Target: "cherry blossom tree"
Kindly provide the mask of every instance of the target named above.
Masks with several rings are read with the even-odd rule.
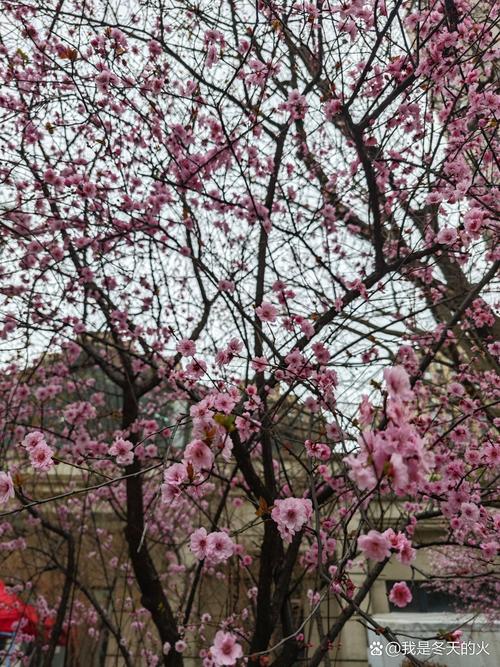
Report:
[[[377,627],[362,605],[391,557],[415,573],[417,551],[432,551],[439,566],[424,574],[432,585],[451,588],[471,604],[498,612],[500,320],[496,314],[499,260],[496,60],[499,5],[488,0],[350,0],[343,2],[178,2],[174,0],[5,0],[0,21],[1,215],[2,243],[0,333],[2,344],[0,496],[2,568],[12,589],[34,602],[46,631],[39,634],[36,664],[50,665],[60,639],[68,645],[83,633],[113,639],[124,665],[262,665],[325,664],[329,650],[353,614]],[[306,587],[311,608],[299,620],[293,615],[292,596]],[[442,536],[432,545],[418,535],[428,520],[438,520]],[[412,599],[406,582],[397,582],[389,599],[402,608]],[[329,598],[339,611],[325,618],[321,606]],[[320,627],[318,643],[307,643],[311,623]]]

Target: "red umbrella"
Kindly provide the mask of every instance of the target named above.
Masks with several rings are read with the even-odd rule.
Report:
[[[12,633],[22,632],[23,634],[36,635],[37,633],[38,616],[34,607],[23,602],[20,598],[13,594],[7,592],[4,582],[0,580],[0,632],[9,634]]]

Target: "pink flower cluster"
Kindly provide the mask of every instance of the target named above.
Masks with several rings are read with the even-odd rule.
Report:
[[[212,467],[214,460],[214,455],[210,447],[202,439],[194,439],[186,447],[184,451],[183,461],[172,465],[167,468],[164,473],[164,483],[161,488],[163,501],[170,503],[176,500],[180,496],[183,486],[196,480],[195,478],[201,479],[199,476],[200,470],[209,471]],[[202,434],[198,428],[198,433]]]
[[[391,527],[382,533],[375,530],[371,530],[365,535],[358,537],[358,546],[365,556],[365,557],[375,561],[380,562],[390,557],[394,551],[398,560],[404,565],[409,565],[414,559],[416,555],[416,550],[412,548],[411,543],[402,532],[395,533],[393,529]]]
[[[347,456],[345,460],[349,468],[349,476],[361,490],[375,488],[380,480],[386,479],[391,484],[385,486],[385,490],[392,491],[401,496],[415,492],[417,488],[422,486],[431,470],[434,460],[432,453],[426,450],[422,440],[409,421],[408,409],[405,403],[413,397],[407,372],[401,367],[394,367],[384,372],[388,397],[386,412],[390,424],[382,431],[364,431],[359,440],[360,452]],[[365,424],[372,416],[367,414],[367,401],[362,404],[361,422]]]
[[[325,443],[314,442],[310,440],[305,440],[305,448],[309,457],[323,461],[328,460],[331,456],[331,449],[329,445]]]
[[[240,399],[240,392],[234,387],[228,387],[226,391],[221,389],[208,395],[201,401],[190,408],[190,414],[193,423],[192,434],[194,438],[210,443],[211,449],[215,451],[220,450],[225,461],[230,461],[232,449],[232,441],[225,426],[219,423],[215,418],[217,413],[230,414],[234,407]],[[255,410],[257,405],[255,400],[244,402],[245,410]],[[241,429],[240,436],[244,437]],[[240,417],[236,420],[239,424]],[[229,345],[236,341],[232,340]]]
[[[72,425],[84,424],[89,421],[95,419],[97,413],[95,407],[89,402],[80,401],[78,402],[72,403],[66,407],[63,414],[66,421]]]
[[[392,399],[397,399],[403,401],[411,400],[413,396],[413,392],[411,389],[409,377],[407,372],[403,366],[395,366],[393,367],[384,369],[384,379],[389,397]]]
[[[305,117],[308,106],[305,96],[301,94],[299,90],[295,89],[295,90],[290,91],[286,102],[282,106],[282,108],[290,112],[291,120],[297,120],[302,119]]]
[[[236,546],[227,533],[220,531],[208,533],[204,528],[199,528],[192,533],[190,540],[190,548],[193,554],[200,560],[206,560],[208,564],[215,565],[225,561],[233,555]],[[226,665],[232,663],[222,663]]]
[[[276,523],[281,536],[284,542],[290,543],[296,532],[300,531],[312,516],[313,507],[310,499],[296,498],[287,498],[283,500],[276,500],[270,516]]]
[[[120,465],[130,465],[133,461],[134,457],[133,448],[133,444],[129,441],[122,438],[119,438],[114,441],[109,450],[110,455],[116,457],[116,463]]]
[[[365,432],[361,437],[359,442],[361,450],[359,454],[346,457],[346,462],[350,468],[349,475],[361,490],[375,487],[380,479],[385,476],[391,483],[392,488],[397,495],[411,494],[418,486],[422,484],[430,471],[433,459],[432,454],[426,451],[421,440],[413,428],[409,425],[397,426],[390,424],[385,431]]]
[[[335,116],[341,112],[342,108],[342,102],[338,99],[332,98],[325,104],[324,109],[324,113],[327,120],[331,121]]]
[[[161,486],[162,500],[166,503],[171,503],[178,499],[181,493],[182,487],[185,484],[189,481],[187,467],[182,463],[175,463],[167,468],[164,473],[164,482]]]
[[[228,364],[236,357],[240,355],[243,349],[243,344],[241,340],[237,338],[233,338],[229,340],[227,347],[218,351],[216,355],[216,362],[220,367],[224,366]]]
[[[185,357],[193,357],[196,353],[196,346],[195,342],[189,339],[181,339],[176,347],[178,353]]]
[[[33,431],[26,436],[22,442],[22,444],[26,449],[29,455],[31,465],[37,470],[42,472],[46,472],[51,469],[54,464],[53,459],[53,451],[46,442],[43,433],[37,431]]]

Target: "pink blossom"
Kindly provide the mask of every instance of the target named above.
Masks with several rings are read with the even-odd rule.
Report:
[[[497,465],[500,461],[500,445],[492,444],[488,444],[484,449],[483,457],[486,462],[491,465]]]
[[[488,345],[488,349],[491,354],[499,358],[500,358],[500,341],[495,342]]]
[[[192,552],[199,560],[203,560],[207,555],[208,543],[207,537],[208,537],[206,529],[202,527],[193,532],[190,538],[190,548]]]
[[[165,483],[171,485],[175,486],[179,486],[187,480],[187,471],[185,465],[180,463],[176,463],[167,468],[164,473],[164,479]]]
[[[51,469],[54,463],[52,458],[53,452],[51,448],[43,441],[38,444],[32,449],[29,452],[30,462],[35,469],[42,472],[46,472]]]
[[[447,391],[450,395],[458,398],[464,395],[465,393],[465,389],[462,384],[461,384],[457,382],[452,382],[448,387]]]
[[[96,417],[96,411],[94,406],[88,402],[81,401],[69,404],[65,409],[63,413],[65,419],[68,423],[76,425],[77,424],[82,424]]]
[[[296,498],[287,498],[283,500],[276,500],[271,515],[272,519],[277,523],[278,529],[284,542],[291,542],[293,535],[302,529],[312,515],[312,503],[310,499]]]
[[[117,78],[115,74],[109,70],[105,69],[98,74],[95,79],[96,86],[100,93],[104,93],[108,92],[109,86],[117,84]]]
[[[227,349],[230,354],[235,355],[240,354],[244,347],[243,343],[240,339],[236,338],[232,338],[229,342],[227,348]]]
[[[188,479],[188,475],[186,465],[182,463],[176,463],[167,468],[164,473],[164,482],[161,486],[162,502],[169,504],[176,502],[181,494],[181,487]]]
[[[412,374],[417,372],[418,368],[418,359],[412,347],[407,345],[404,345],[399,348],[397,356],[398,363],[402,365],[408,373]]]
[[[234,407],[236,402],[233,397],[226,393],[219,393],[215,398],[214,403],[214,407],[216,410],[225,414],[230,414]]]
[[[330,357],[330,353],[326,347],[321,343],[320,342],[312,344],[312,349],[317,361],[321,364],[325,364],[329,361]]]
[[[194,440],[186,446],[184,457],[185,461],[190,462],[195,469],[210,469],[213,463],[214,457],[212,452],[208,446],[201,440]]]
[[[160,486],[162,502],[169,505],[176,503],[181,495],[181,487],[164,483]]]
[[[359,406],[359,421],[362,426],[368,426],[372,422],[375,411],[373,406],[370,402],[367,395],[363,395],[362,400]]]
[[[268,361],[265,357],[261,356],[262,357],[254,357],[251,362],[251,368],[257,372],[263,372],[265,371],[267,367],[269,362]]]
[[[202,527],[193,532],[190,539],[190,548],[193,554],[200,560],[207,559],[208,562],[213,565],[223,562],[232,556],[235,552],[236,546],[227,533],[222,531],[207,533],[206,529]]]
[[[315,332],[314,326],[312,323],[305,319],[303,319],[300,323],[300,327],[302,331],[307,338],[311,338],[314,334]]]
[[[401,454],[394,452],[389,459],[390,468],[389,466],[389,474],[391,478],[391,482],[394,489],[399,495],[403,495],[409,484],[409,472]]]
[[[4,504],[11,498],[15,496],[14,485],[10,473],[0,472],[0,503]]]
[[[415,559],[416,555],[416,550],[411,547],[411,543],[407,540],[404,544],[399,547],[396,557],[403,565],[409,565]]]
[[[324,109],[325,116],[330,122],[342,109],[342,104],[340,100],[332,98],[325,104]]]
[[[186,375],[189,379],[197,380],[201,378],[205,374],[207,367],[206,362],[201,359],[193,359],[186,367],[185,371]]]
[[[88,181],[81,182],[78,187],[78,190],[84,198],[94,198],[97,192],[97,188],[95,184]]]
[[[237,643],[236,637],[231,633],[220,631],[218,631],[215,636],[213,645],[212,645],[210,650],[217,666],[231,665],[235,665],[236,661],[243,656],[243,651],[241,645]]]
[[[110,455],[116,457],[116,462],[120,465],[129,465],[132,463],[134,456],[133,451],[133,444],[129,441],[122,438],[119,438],[114,441],[109,450]]]
[[[331,456],[331,450],[329,446],[325,443],[319,443],[306,440],[305,443],[305,447],[307,452],[310,457],[323,461],[328,460]]]
[[[151,56],[155,57],[161,54],[163,49],[162,48],[161,44],[157,41],[155,40],[151,40],[148,44],[148,49]]]
[[[457,237],[457,233],[456,229],[449,227],[445,227],[440,230],[436,237],[437,242],[446,245],[451,245],[456,241]]]
[[[398,424],[391,423],[382,431],[365,431],[359,439],[360,449],[359,454],[351,454],[344,459],[350,468],[349,475],[361,489],[366,489],[374,486],[378,479],[388,479],[387,491],[391,488],[399,495],[403,495],[414,489],[426,479],[427,474],[431,471],[434,459],[432,452],[425,449],[423,441],[415,430],[407,423]],[[402,407],[399,401],[389,400],[392,407],[398,404]],[[394,422],[394,410],[388,410],[388,414]]]
[[[392,398],[397,398],[403,401],[409,400],[413,397],[408,374],[402,366],[395,366],[393,367],[384,369],[384,378],[388,394]]]
[[[389,539],[392,549],[397,550],[396,558],[404,565],[408,565],[416,558],[416,550],[412,548],[411,543],[405,535],[405,534],[401,532],[395,533],[393,529],[389,528],[382,534]]]
[[[226,437],[223,442],[224,442],[221,452],[222,457],[224,461],[228,462],[232,459],[231,458],[233,447],[233,442],[231,438],[227,437]],[[241,418],[237,418],[237,420],[239,419]]]
[[[326,434],[329,439],[335,442],[342,440],[343,434],[341,428],[335,423],[330,423],[326,425]]]
[[[196,346],[195,342],[189,339],[183,339],[179,341],[176,347],[177,351],[184,357],[191,357],[195,355],[196,351]]]
[[[45,438],[43,434],[39,431],[34,431],[25,436],[21,444],[29,451],[35,448],[39,443],[45,443]]]
[[[219,290],[224,292],[233,293],[235,289],[235,285],[232,281],[225,279],[219,281],[218,286]]]
[[[488,560],[493,560],[496,556],[498,552],[498,543],[493,541],[488,542],[479,544],[484,557]]]
[[[407,606],[412,600],[412,595],[410,590],[405,582],[401,581],[402,582],[395,583],[392,588],[389,595],[389,599],[392,603],[398,607],[402,608]]]
[[[212,563],[216,564],[225,561],[233,555],[235,546],[230,537],[223,531],[208,533],[207,540],[207,556]]]
[[[263,321],[274,322],[277,316],[277,310],[275,306],[268,302],[264,302],[256,308],[256,313],[259,318]]]
[[[367,558],[380,562],[391,556],[391,543],[389,537],[385,534],[380,533],[374,530],[370,530],[368,534],[360,536],[358,539],[358,546],[365,556]]]
[[[480,512],[479,507],[473,503],[462,503],[461,508],[461,518],[467,523],[475,523],[479,520]]]
[[[308,106],[305,96],[300,93],[300,91],[295,89],[289,92],[287,102],[283,106],[283,108],[290,112],[292,120],[304,119]]]
[[[215,360],[218,366],[224,366],[229,363],[232,359],[233,358],[231,354],[226,350],[219,350],[216,355]]]
[[[361,457],[357,457],[353,455],[350,455],[344,458],[346,463],[349,467],[349,476],[356,484],[360,490],[364,490],[372,488],[376,485],[377,481],[374,471],[373,466],[365,465],[364,461]]]

